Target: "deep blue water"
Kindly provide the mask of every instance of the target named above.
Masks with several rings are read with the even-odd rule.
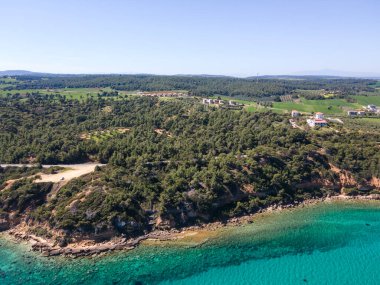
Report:
[[[300,209],[278,213],[261,215],[254,219],[254,224],[223,229],[219,234],[200,246],[194,247],[175,244],[155,245],[143,245],[130,252],[120,252],[102,258],[84,259],[46,258],[29,251],[29,246],[16,244],[0,238],[0,284],[178,284],[380,284],[379,268],[380,264],[380,202],[343,202],[325,203]]]

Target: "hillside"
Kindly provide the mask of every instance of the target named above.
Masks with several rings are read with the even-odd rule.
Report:
[[[377,127],[367,132],[360,126],[353,128],[333,123],[334,130],[311,130],[307,132],[289,127],[288,115],[266,112],[254,113],[203,106],[198,98],[185,98],[165,100],[135,96],[74,100],[67,100],[58,96],[32,95],[24,98],[12,97],[0,98],[0,161],[12,163],[37,163],[52,164],[97,161],[108,165],[96,168],[94,172],[60,185],[49,182],[36,183],[34,177],[40,170],[36,168],[21,169],[0,168],[0,184],[1,228],[6,229],[22,226],[31,234],[52,239],[63,246],[69,242],[85,239],[100,241],[119,236],[129,238],[141,236],[154,230],[163,230],[223,220],[256,212],[272,205],[286,205],[312,198],[340,194],[379,193],[380,163],[379,151],[380,131]],[[18,179],[9,185],[11,179]]]

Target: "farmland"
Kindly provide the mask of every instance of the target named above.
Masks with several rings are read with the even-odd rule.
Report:
[[[379,106],[380,106],[380,93],[376,96],[363,96],[359,95],[357,96],[353,96],[354,99],[356,99],[358,104],[360,105],[364,105],[364,106],[369,104],[373,104]]]
[[[208,98],[215,98],[219,97],[225,101],[232,100],[238,103],[245,105],[244,110],[251,112],[261,112],[270,110],[276,113],[288,113],[294,109],[305,113],[322,112],[327,114],[344,115],[348,109],[361,109],[369,104],[380,106],[380,91],[376,90],[371,92],[362,91],[358,92],[354,95],[342,95],[342,93],[331,91],[326,91],[322,89],[313,90],[298,89],[291,93],[279,96],[271,96],[269,95],[265,98],[252,98],[241,95],[237,96],[218,95],[218,93]],[[82,101],[88,98],[96,99],[100,97],[107,99],[119,100],[123,97],[129,96],[132,97],[139,96],[138,91],[120,90],[108,86],[100,87],[63,88],[25,89],[16,89],[17,83],[24,82],[11,78],[0,78],[0,97],[5,97],[10,94],[14,95],[18,94],[20,99],[24,98],[31,94],[36,94],[54,96],[58,99],[63,97],[69,100],[78,100]],[[170,101],[178,99],[172,98],[161,97],[159,101]],[[376,81],[370,86],[380,86],[380,82]],[[190,90],[178,89],[177,92],[190,92]],[[206,95],[196,96],[201,97]]]
[[[283,110],[289,112],[294,109],[299,111],[308,113],[317,112],[322,112],[328,114],[342,114],[346,111],[350,109],[360,109],[369,104],[380,105],[380,96],[369,96],[358,95],[350,97],[354,99],[354,103],[349,102],[345,99],[336,99],[314,100],[309,100],[302,98],[297,102],[273,102],[273,108],[277,110]]]
[[[311,113],[316,112],[322,112],[328,114],[336,114],[343,113],[345,108],[352,108],[354,109],[362,107],[355,103],[350,103],[343,99],[337,99],[315,100],[308,100],[303,98],[298,102],[277,102],[273,103],[273,107],[277,109],[281,109],[286,111],[290,111],[293,109],[303,112]]]
[[[378,88],[380,88],[380,81],[377,81],[374,85],[373,83],[373,87]]]
[[[24,96],[28,94],[33,94],[37,93],[43,95],[59,95],[63,96],[67,99],[72,99],[83,100],[87,98],[97,98],[99,93],[106,92],[110,92],[115,91],[109,87],[103,88],[76,88],[54,89],[33,89],[11,90],[7,90],[1,89],[10,85],[6,84],[0,84],[0,97],[5,97],[10,94],[14,95],[15,94],[19,94],[20,96]],[[119,91],[118,93],[123,96],[128,95],[135,95],[134,92]],[[117,97],[115,96],[109,96],[112,97]]]
[[[280,96],[281,102],[265,101],[258,100],[264,104],[262,104],[249,100],[228,96],[219,96],[217,95],[210,97],[215,99],[218,97],[226,101],[232,100],[245,105],[244,110],[251,112],[261,112],[266,110],[270,110],[276,113],[288,113],[295,109],[301,112],[306,113],[322,112],[328,114],[342,115],[347,113],[345,112],[352,109],[361,109],[370,104],[380,106],[380,91],[370,92],[362,92],[357,95],[352,95],[345,98],[337,98],[338,96],[333,93],[326,93],[322,90],[298,90],[294,93],[295,97],[293,100],[290,95]],[[311,97],[320,99],[306,99]]]

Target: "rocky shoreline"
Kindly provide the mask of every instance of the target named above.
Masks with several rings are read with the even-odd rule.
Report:
[[[307,200],[286,205],[276,205],[263,209],[256,213],[240,217],[232,218],[224,222],[216,222],[183,228],[179,230],[175,229],[168,231],[154,231],[145,235],[130,239],[120,237],[103,243],[95,243],[91,241],[85,241],[69,244],[63,247],[50,240],[28,233],[24,227],[17,227],[4,232],[10,238],[18,242],[26,242],[31,245],[32,250],[38,252],[47,257],[60,255],[74,258],[79,257],[102,255],[111,252],[119,250],[131,250],[138,246],[141,242],[146,240],[165,241],[176,240],[193,235],[197,235],[199,231],[214,231],[223,227],[230,226],[237,226],[252,223],[254,217],[261,213],[267,213],[311,205],[327,201],[346,200],[380,200],[380,195],[357,196],[350,196],[342,195],[313,199]]]
[[[176,230],[170,231],[157,231],[131,239],[122,238],[122,237],[113,239],[113,240],[101,243],[95,243],[91,241],[86,241],[70,244],[68,246],[62,247],[47,239],[31,234],[29,234],[25,231],[18,229],[11,229],[4,233],[9,237],[17,242],[25,242],[30,245],[32,250],[38,252],[47,257],[56,256],[61,256],[59,255],[75,258],[80,257],[100,255],[119,250],[132,250],[143,241],[149,239],[159,240],[163,241],[176,239],[174,234],[180,232]]]

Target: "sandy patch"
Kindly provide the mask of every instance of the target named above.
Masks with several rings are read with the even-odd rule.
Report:
[[[58,173],[52,174],[40,174],[40,178],[35,180],[34,182],[51,182],[55,183],[63,181],[69,181],[73,179],[84,175],[90,173],[94,171],[96,166],[102,166],[102,164],[92,163],[84,163],[86,164],[64,165],[57,165],[65,168],[64,170]]]

